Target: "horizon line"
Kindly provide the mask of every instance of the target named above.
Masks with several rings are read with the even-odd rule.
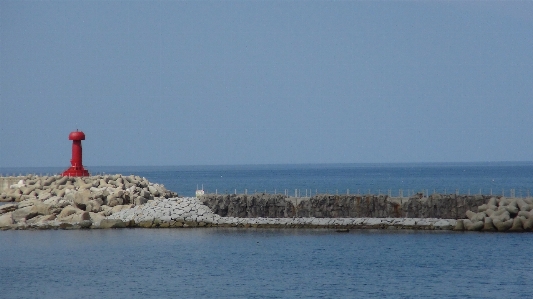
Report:
[[[314,162],[302,163],[265,163],[233,164],[191,164],[151,165],[84,165],[84,167],[163,167],[193,167],[197,166],[206,167],[239,166],[308,166],[313,165],[322,166],[335,165],[339,166],[344,165],[416,165],[431,164],[435,165],[472,164],[533,164],[533,161],[459,161],[455,161],[453,162],[332,162],[328,163],[324,162],[312,163]],[[58,166],[0,166],[0,169],[15,168],[68,168],[69,166],[62,165]]]

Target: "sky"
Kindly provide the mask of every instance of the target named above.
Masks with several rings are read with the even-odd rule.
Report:
[[[533,1],[16,1],[0,0],[0,167],[29,167],[70,166],[71,150],[70,132],[79,129],[87,135],[83,144],[83,163],[87,166],[131,166],[312,163],[376,163],[533,161]]]

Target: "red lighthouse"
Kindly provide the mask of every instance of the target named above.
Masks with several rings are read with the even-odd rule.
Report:
[[[62,173],[62,176],[89,176],[89,172],[83,167],[82,162],[82,151],[81,140],[85,140],[85,134],[81,131],[77,131],[69,133],[69,140],[73,140],[72,148],[72,152],[71,167]]]

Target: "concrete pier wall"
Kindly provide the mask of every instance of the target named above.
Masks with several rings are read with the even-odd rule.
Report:
[[[479,206],[487,203],[492,196],[478,195],[447,195],[435,194],[428,197],[422,197],[418,195],[409,198],[403,197],[389,197],[385,195],[332,195],[322,194],[306,198],[288,197],[282,194],[222,195],[208,194],[200,197],[200,201],[207,206],[216,214],[225,217],[258,218],[256,217],[277,218],[308,217],[325,218],[430,218],[453,219],[465,219],[467,209],[476,213]]]

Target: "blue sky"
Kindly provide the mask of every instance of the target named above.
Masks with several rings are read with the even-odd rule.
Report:
[[[533,1],[413,1],[38,1],[8,1],[0,1],[0,167],[69,166],[71,146],[68,135],[72,130],[82,129],[88,138],[83,142],[84,164],[89,166],[308,163],[533,161],[533,155],[533,54]]]

